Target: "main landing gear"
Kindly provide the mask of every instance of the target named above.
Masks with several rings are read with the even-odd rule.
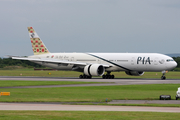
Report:
[[[165,80],[166,78],[165,74],[166,72],[167,71],[162,71],[163,75],[161,76],[161,80]]]
[[[111,72],[107,72],[107,74],[102,76],[103,79],[114,79],[115,76],[114,75],[110,75]]]
[[[80,75],[79,78],[82,79],[91,79],[92,77],[93,76],[88,76],[84,74],[82,75]]]

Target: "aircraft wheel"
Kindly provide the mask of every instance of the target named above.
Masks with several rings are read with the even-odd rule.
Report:
[[[106,79],[109,79],[109,75],[106,75]]]
[[[93,77],[91,76],[86,76],[90,79]]]
[[[111,75],[111,78],[114,79],[114,75]]]
[[[114,75],[110,75],[106,74],[107,75],[103,75],[102,78],[105,79],[114,79]]]
[[[81,79],[91,79],[92,77],[93,76],[81,75],[78,77]]]
[[[161,80],[165,80],[166,78],[167,77],[163,76],[162,75]]]
[[[89,77],[86,75],[84,75],[84,78],[87,79]]]
[[[83,77],[83,75],[80,75],[79,78],[82,79]]]
[[[102,78],[105,79],[106,77],[106,75],[103,75]]]

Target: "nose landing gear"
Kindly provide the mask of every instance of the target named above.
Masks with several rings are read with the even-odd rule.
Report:
[[[166,72],[167,71],[162,71],[163,75],[161,76],[161,80],[165,80],[166,78],[165,74]]]

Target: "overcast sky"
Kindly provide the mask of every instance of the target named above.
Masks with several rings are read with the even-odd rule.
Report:
[[[180,0],[0,0],[0,56],[11,55],[27,56],[33,54],[27,28],[28,26],[32,26],[43,41],[50,52],[131,52],[136,53],[138,52],[149,53],[153,52],[166,54],[171,53],[180,53]]]

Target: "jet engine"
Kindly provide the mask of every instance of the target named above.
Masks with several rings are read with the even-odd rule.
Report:
[[[92,65],[88,65],[84,67],[84,74],[90,76],[102,76],[104,74],[105,70],[105,69],[102,65],[98,64],[90,64]]]
[[[135,76],[141,76],[145,73],[142,71],[126,71],[124,72],[128,75]]]

